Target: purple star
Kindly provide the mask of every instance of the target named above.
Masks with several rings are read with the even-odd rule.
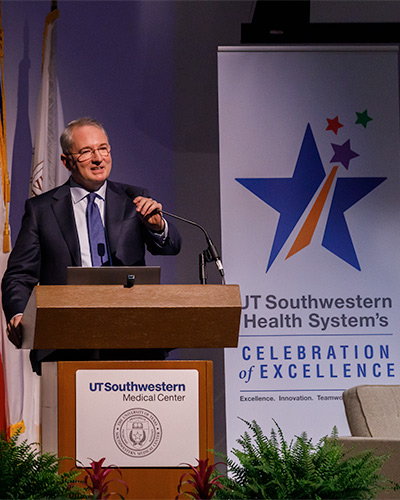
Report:
[[[345,168],[348,169],[350,160],[354,158],[359,156],[359,154],[351,150],[350,143],[350,138],[343,145],[339,145],[331,143],[335,153],[330,162],[338,162],[342,163]]]

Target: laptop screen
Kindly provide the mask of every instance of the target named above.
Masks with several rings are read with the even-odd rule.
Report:
[[[148,284],[159,284],[161,270],[159,266],[106,266],[102,267],[67,267],[67,285],[125,285],[134,283],[139,285]]]

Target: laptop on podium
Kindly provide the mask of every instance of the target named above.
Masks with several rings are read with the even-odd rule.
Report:
[[[141,285],[160,284],[161,267],[157,266],[105,266],[103,267],[67,267],[67,285],[115,285],[132,286],[135,284]]]

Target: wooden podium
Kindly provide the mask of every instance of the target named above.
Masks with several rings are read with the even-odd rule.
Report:
[[[81,370],[135,370],[196,369],[199,374],[199,457],[194,457],[204,459],[209,458],[211,464],[214,456],[210,451],[214,448],[213,437],[213,386],[212,365],[211,361],[94,361],[86,362],[70,362],[44,363],[42,379],[42,445],[43,451],[51,451],[62,457],[76,458],[76,371]],[[177,487],[180,477],[187,469],[180,467],[121,467],[122,479],[129,485],[129,494],[125,496],[124,489],[116,483],[111,485],[110,491],[116,491],[120,493],[127,499],[163,499],[173,500],[177,494]],[[61,471],[68,471],[76,464],[69,460],[61,463]],[[115,462],[108,460],[106,452],[100,456],[90,456],[95,460],[106,457],[105,466]],[[114,473],[112,477],[120,477]],[[104,439],[100,434],[99,439]],[[179,435],[175,437],[179,441]]]
[[[23,317],[24,338],[23,347],[39,349],[100,349],[237,347],[241,308],[239,289],[238,285],[137,285],[130,289],[119,286],[80,286],[37,286],[31,296]],[[76,458],[76,429],[77,425],[76,408],[76,375],[79,370],[196,370],[198,374],[198,390],[199,456],[193,458],[212,459],[213,439],[213,390],[212,361],[65,361],[56,363],[43,363],[42,390],[42,450],[55,452],[59,456]],[[181,467],[125,467],[121,468],[123,480],[128,483],[130,492],[125,498],[140,499],[175,499],[178,482],[185,469]],[[110,462],[105,454],[91,459],[99,460],[105,456],[107,466]],[[71,462],[66,462],[62,467],[66,470],[71,469]],[[123,494],[123,490],[116,484],[115,490]]]
[[[237,346],[241,309],[241,303],[238,285],[136,285],[130,288],[114,285],[81,285],[60,286],[37,286],[32,293],[23,316],[24,339],[22,347],[32,349],[107,349],[140,348],[216,348]]]

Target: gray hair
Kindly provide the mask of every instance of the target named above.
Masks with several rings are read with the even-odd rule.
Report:
[[[71,153],[72,143],[72,133],[74,128],[86,126],[92,126],[97,128],[101,130],[106,135],[108,140],[108,136],[103,126],[98,120],[88,117],[82,117],[77,119],[70,122],[66,127],[60,137],[60,143],[63,153],[67,154]]]

